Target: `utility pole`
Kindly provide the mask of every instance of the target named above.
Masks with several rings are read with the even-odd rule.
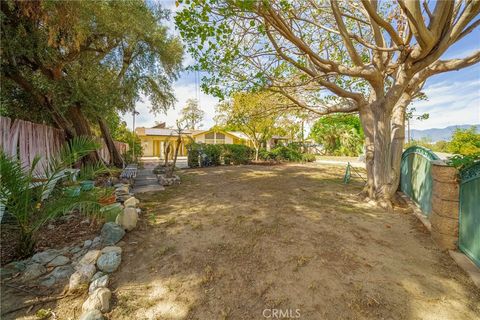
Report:
[[[135,158],[135,146],[136,140],[135,123],[135,117],[140,113],[136,111],[135,106],[132,113],[133,118],[133,122],[132,126],[133,136],[132,149],[133,147],[132,153],[132,160],[136,159]]]
[[[414,117],[417,117],[417,120],[422,120],[423,115],[417,114],[411,114],[409,117],[407,113],[407,131],[408,131],[407,135],[408,143],[412,142],[411,141],[411,134],[410,123],[410,119]]]

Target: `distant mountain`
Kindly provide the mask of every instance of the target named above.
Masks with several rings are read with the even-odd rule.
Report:
[[[413,140],[419,140],[423,138],[426,138],[434,142],[442,140],[450,140],[454,131],[458,128],[462,129],[466,129],[471,127],[473,125],[456,125],[454,126],[449,126],[445,128],[435,128],[422,130],[412,129],[411,132],[411,136]],[[480,124],[476,126],[478,131],[480,128]]]

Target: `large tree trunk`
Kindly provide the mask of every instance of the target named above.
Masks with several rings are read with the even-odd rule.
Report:
[[[391,165],[391,119],[390,114],[388,111],[388,107],[384,105],[373,105],[374,123],[374,158],[373,171],[374,179],[375,197],[380,205],[383,207],[391,207],[391,197],[389,194],[391,179],[390,181]]]
[[[114,141],[111,135],[107,124],[103,118],[99,117],[98,120],[99,125],[102,133],[103,138],[107,147],[109,151],[111,164],[113,164],[117,167],[122,168],[124,163],[122,158],[119,152],[115,146]]]
[[[365,139],[367,179],[367,183],[364,190],[365,195],[374,200],[381,206],[385,208],[392,209],[395,201],[395,194],[398,188],[400,177],[401,155],[402,155],[405,136],[405,111],[410,99],[406,97],[397,102],[393,108],[386,105],[380,105],[375,103],[360,109],[360,116],[365,135]]]
[[[405,124],[406,108],[411,100],[407,99],[407,100],[402,99],[399,103],[396,104],[393,110],[392,119],[391,147],[391,171],[390,175],[391,179],[391,189],[387,191],[392,196],[398,189],[400,178],[401,160],[405,139]]]
[[[75,104],[75,105],[69,108],[69,116],[72,121],[75,130],[76,136],[89,136],[89,137],[93,136],[88,122],[80,108],[79,104]],[[96,163],[102,161],[97,151],[92,152],[82,160],[86,163]]]
[[[375,199],[374,186],[374,177],[373,173],[374,171],[373,167],[374,163],[374,136],[373,125],[374,121],[370,106],[366,105],[361,107],[359,113],[361,120],[362,127],[364,132],[365,140],[365,160],[367,175],[367,182],[365,187],[363,191],[364,195],[371,199]]]

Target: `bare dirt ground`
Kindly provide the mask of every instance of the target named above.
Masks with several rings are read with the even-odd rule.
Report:
[[[182,185],[171,187],[164,192],[145,194],[141,199],[143,226],[124,237],[121,269],[114,273],[111,286],[114,295],[113,309],[107,317],[116,319],[272,319],[273,309],[282,310],[282,315],[300,319],[480,319],[480,292],[447,254],[438,250],[421,223],[412,215],[384,212],[355,198],[363,183],[356,177],[349,186],[341,183],[344,168],[315,164],[303,165],[218,167],[182,171]],[[60,319],[67,319],[80,314],[81,301],[59,300],[53,308]]]

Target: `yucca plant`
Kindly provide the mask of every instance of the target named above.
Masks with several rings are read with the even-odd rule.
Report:
[[[44,167],[40,183],[37,175],[40,157],[34,159],[30,167],[24,167],[19,159],[11,157],[0,151],[0,203],[16,221],[19,227],[20,241],[18,252],[20,257],[26,256],[32,253],[35,245],[34,234],[40,227],[53,218],[75,209],[88,213],[99,210],[99,205],[93,195],[86,193],[76,198],[65,198],[56,182],[66,175],[65,170],[75,164],[85,156],[99,147],[93,138],[86,137],[77,137],[64,144],[59,153],[50,160]]]

